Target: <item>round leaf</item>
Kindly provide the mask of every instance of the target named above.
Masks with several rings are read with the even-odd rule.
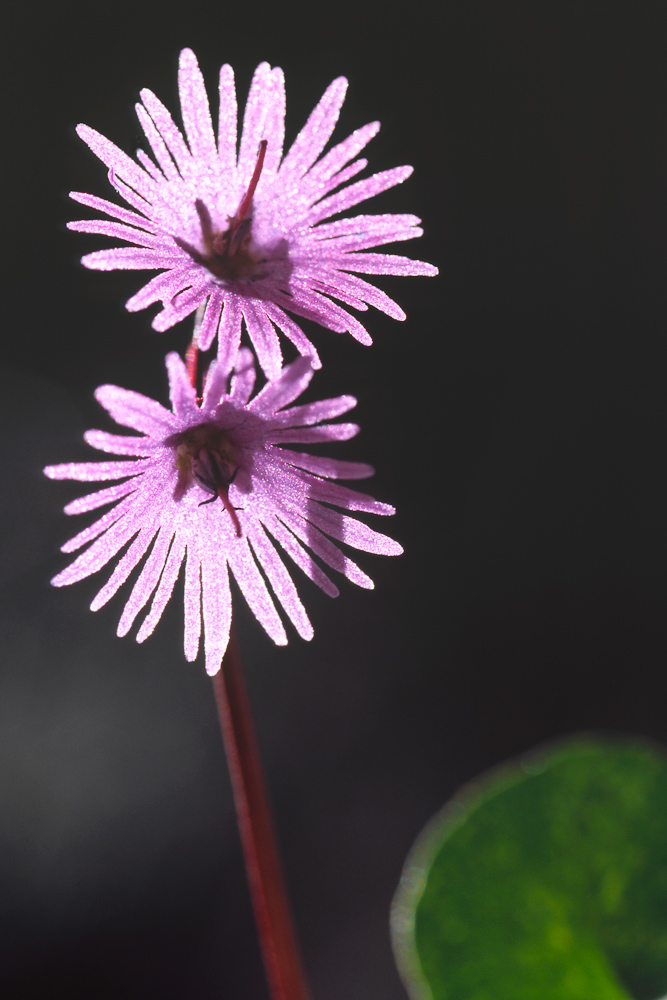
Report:
[[[411,996],[419,1000],[654,1000],[667,994],[667,758],[655,748],[641,743],[579,739],[545,749],[492,773],[461,791],[425,831],[410,856],[391,914],[396,956]]]

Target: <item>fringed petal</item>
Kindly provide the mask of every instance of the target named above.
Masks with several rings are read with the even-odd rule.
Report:
[[[89,608],[93,611],[98,610],[108,602],[120,588],[143,557],[155,536],[155,530],[152,526],[147,529],[142,529],[116,567],[111,577],[94,598]]]
[[[185,365],[178,354],[173,352],[167,355],[166,361],[169,383],[170,398],[174,415],[181,420],[188,421],[197,417],[200,412],[196,402],[196,394],[190,382]]]
[[[162,573],[150,610],[143,622],[137,634],[137,642],[143,642],[152,632],[160,619],[172,593],[185,556],[185,540],[176,536],[171,547],[167,561]]]
[[[207,673],[212,676],[218,672],[228,644],[231,624],[231,597],[227,566],[224,560],[213,558],[206,552],[202,560],[202,595],[205,647],[205,664]]]
[[[236,539],[229,547],[227,556],[229,565],[234,577],[250,608],[257,619],[277,645],[284,645],[288,642],[285,630],[251,552],[246,537]]]
[[[117,635],[121,637],[127,634],[139,613],[148,601],[156,586],[164,569],[173,536],[169,530],[162,528],[158,533],[154,545],[134,586],[123,611],[117,630]]]
[[[184,128],[193,158],[212,164],[217,160],[216,143],[210,113],[210,109],[203,78],[194,53],[187,48],[181,51],[179,62],[179,91]]]
[[[96,390],[95,398],[110,414],[117,423],[153,437],[163,437],[173,432],[176,425],[175,417],[172,413],[156,401],[136,392],[111,385],[103,385]]]
[[[185,626],[184,631],[184,650],[186,659],[190,662],[195,661],[198,651],[201,628],[201,560],[195,544],[188,540],[187,548],[185,578],[184,603]]]
[[[303,176],[309,169],[323,150],[335,127],[347,91],[347,80],[343,77],[339,77],[331,83],[299,133],[286,156],[280,169],[281,178],[298,178]]]
[[[278,552],[269,540],[260,522],[256,521],[249,529],[249,538],[257,560],[266,575],[276,597],[294,625],[301,637],[307,640],[311,639],[313,635],[313,629],[291,577],[287,571]]]

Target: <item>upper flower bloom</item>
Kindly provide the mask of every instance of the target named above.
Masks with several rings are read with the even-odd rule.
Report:
[[[193,52],[185,48],[179,60],[179,91],[185,138],[155,94],[145,89],[135,109],[155,159],[139,149],[136,162],[94,130],[81,124],[77,133],[109,168],[110,183],[134,211],[88,194],[72,192],[71,197],[120,221],[87,220],[70,223],[70,229],[116,237],[135,246],[97,251],[82,258],[87,267],[104,270],[120,269],[161,270],[126,305],[133,312],[162,300],[163,306],[152,327],[163,332],[207,301],[198,346],[207,350],[218,331],[223,364],[232,364],[239,346],[242,318],[266,376],[276,378],[281,368],[281,352],[276,327],[319,367],[318,357],[310,341],[285,310],[370,344],[372,340],[363,325],[331,297],[362,311],[372,305],[398,320],[406,316],[391,298],[366,281],[349,273],[415,275],[435,275],[437,268],[402,256],[361,252],[373,247],[420,236],[419,218],[404,214],[362,215],[326,223],[322,222],[405,180],[413,172],[410,166],[397,167],[342,187],[368,165],[365,158],[354,159],[380,128],[377,122],[360,128],[318,160],[334,129],[348,84],[342,77],[331,83],[283,160],[285,98],[283,72],[262,62],[254,74],[244,116],[240,144],[237,156],[237,108],[233,71],[227,64],[220,71],[220,116],[216,141],[203,79]]]
[[[140,643],[153,631],[169,599],[181,567],[185,561],[185,656],[195,659],[203,620],[207,672],[218,671],[228,640],[231,616],[229,569],[258,620],[278,645],[288,641],[273,599],[278,601],[304,639],[312,637],[312,628],[294,584],[271,537],[313,581],[332,597],[339,591],[319,563],[331,567],[365,588],[374,584],[330,539],[367,551],[393,556],[403,551],[397,543],[335,508],[393,515],[394,508],[329,480],[371,476],[370,466],[295,452],[283,444],[345,440],[357,434],[358,426],[347,423],[321,424],[352,409],[357,401],[349,395],[298,406],[289,406],[310,381],[312,370],[309,358],[298,358],[250,400],[256,375],[251,353],[243,347],[228,388],[229,370],[219,362],[210,368],[202,401],[197,400],[179,355],[167,355],[172,411],[140,394],[112,386],[101,386],[95,396],[117,422],[143,435],[117,435],[94,429],[85,435],[87,442],[101,451],[133,458],[129,460],[63,464],[45,468],[48,478],[85,481],[124,480],[120,483],[76,499],[64,509],[69,514],[91,511],[113,502],[112,509],[61,547],[67,553],[92,544],[51,582],[58,587],[85,578],[107,564],[131,540],[131,544],[90,606],[94,611],[105,605],[150,549],[120,618],[118,634],[124,636],[153,593],[152,605],[137,634]],[[272,598],[262,572],[273,590]]]

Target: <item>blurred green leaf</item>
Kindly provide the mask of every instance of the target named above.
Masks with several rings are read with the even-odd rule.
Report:
[[[667,994],[667,758],[656,748],[637,742],[578,739],[540,751],[490,774],[460,792],[427,829],[410,856],[392,910],[392,928],[397,959],[411,997],[432,1000],[654,1000]]]

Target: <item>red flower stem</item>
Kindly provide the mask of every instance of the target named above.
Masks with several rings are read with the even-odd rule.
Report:
[[[220,671],[212,679],[232,784],[238,823],[260,942],[272,1000],[309,1000],[310,995],[305,980],[284,879],[278,847],[248,699],[242,672],[238,643],[233,628]]]
[[[196,392],[197,387],[199,348],[199,334],[203,319],[206,303],[202,303],[197,309],[195,316],[193,335],[191,343],[186,351],[185,357],[187,373],[192,386]]]
[[[185,359],[187,372],[192,388],[196,390],[197,386],[197,376],[199,349],[193,341],[189,346],[186,351]]]

